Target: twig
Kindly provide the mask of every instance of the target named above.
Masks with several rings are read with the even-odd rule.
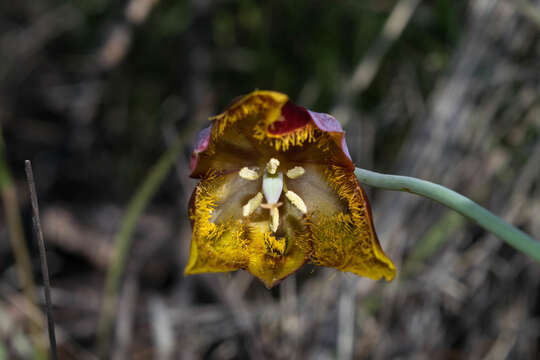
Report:
[[[440,185],[426,181],[411,177],[381,174],[356,167],[355,174],[360,182],[364,184],[388,190],[404,191],[416,194],[438,202],[456,211],[474,221],[506,242],[513,247],[540,262],[540,243],[522,231],[516,228],[466,197]]]
[[[341,283],[338,305],[338,322],[337,345],[337,359],[342,360],[349,360],[354,358],[355,328],[356,319],[355,315],[356,309],[356,292],[355,281],[343,276]]]
[[[516,8],[520,14],[526,17],[531,21],[537,26],[540,27],[540,8],[536,5],[532,3],[527,0],[515,0],[515,4]]]
[[[0,283],[0,299],[8,303],[12,306],[41,331],[44,330],[45,319],[45,315],[40,308],[26,298],[18,295],[16,289],[12,288],[8,283]],[[55,327],[55,332],[58,336],[66,353],[72,355],[70,358],[81,360],[99,360],[95,355],[89,352],[80,345],[75,342],[68,332],[56,324]],[[44,356],[36,357],[36,359],[47,359],[47,355],[44,351]],[[0,356],[0,359],[5,359]]]
[[[6,148],[2,134],[2,129],[0,126],[0,195],[2,199],[6,220],[7,228],[15,260],[19,283],[27,300],[34,305],[37,304],[36,289],[29,252],[26,244],[25,237],[16,190],[9,167],[7,163]],[[42,329],[34,324],[31,327],[32,337],[37,350],[44,353],[43,343],[40,339],[36,339],[37,334],[41,335]]]
[[[108,350],[113,318],[116,306],[120,281],[124,271],[127,255],[131,247],[132,241],[132,234],[139,218],[146,207],[172,167],[176,158],[180,152],[182,142],[177,140],[161,157],[151,170],[132,198],[123,217],[120,229],[116,235],[114,241],[114,253],[108,268],[104,292],[104,297],[99,320],[98,329],[98,343],[100,356],[105,357]]]
[[[387,53],[396,40],[399,38],[409,21],[421,0],[400,0],[393,9],[390,15],[384,25],[383,30],[374,44],[368,51],[355,70],[350,81],[346,84],[345,88],[348,94],[353,95],[363,91],[368,87],[377,73],[381,63],[382,59]]]
[[[25,169],[30,193],[33,215],[32,219],[33,221],[33,228],[35,237],[38,243],[40,256],[41,268],[44,284],[44,291],[46,306],[46,311],[48,327],[50,346],[51,359],[56,360],[57,358],[56,342],[53,315],[52,317],[49,274],[46,255],[46,251],[40,219],[37,195],[33,173],[31,163],[28,159],[25,162]]]
[[[172,359],[174,354],[175,344],[174,331],[172,321],[168,312],[169,312],[167,307],[163,300],[159,296],[155,296],[150,299],[149,306],[149,310],[151,322],[152,335],[155,346],[155,359],[164,360]]]
[[[367,89],[377,74],[383,59],[390,49],[396,40],[400,37],[419,4],[421,0],[400,0],[393,9],[385,23],[381,32],[375,42],[369,49],[355,69],[349,81],[344,84],[343,91],[337,104],[331,112],[332,114],[340,113],[344,114],[335,117],[341,119],[345,124],[351,116],[347,116],[347,109],[355,96]]]
[[[134,324],[134,318],[137,313],[136,308],[139,290],[137,280],[137,275],[131,272],[126,278],[122,291],[121,298],[122,305],[118,311],[118,325],[116,331],[117,342],[114,348],[111,358],[113,360],[123,360],[130,359],[129,352],[133,336]]]

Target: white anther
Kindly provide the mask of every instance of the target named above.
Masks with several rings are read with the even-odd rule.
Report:
[[[302,214],[306,214],[307,213],[307,209],[306,205],[299,195],[290,190],[285,193],[286,196],[290,201]]]
[[[248,201],[242,208],[243,216],[246,217],[250,215],[261,205],[263,198],[262,192],[258,192],[255,196]]]
[[[239,172],[239,176],[244,179],[247,180],[256,180],[259,176],[259,174],[257,172],[257,171],[249,169],[248,167],[243,167]]]
[[[276,158],[271,158],[267,164],[266,167],[267,172],[271,175],[273,175],[276,173],[277,169],[280,164],[279,160],[275,159]]]
[[[275,206],[270,208],[271,222],[270,227],[272,231],[272,232],[276,232],[279,226],[279,211],[277,206]]]
[[[288,170],[286,174],[288,178],[293,179],[295,179],[303,175],[305,172],[304,168],[300,166],[296,166]]]

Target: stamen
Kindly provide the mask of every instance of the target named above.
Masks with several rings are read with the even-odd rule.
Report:
[[[271,158],[267,164],[266,167],[267,172],[271,175],[273,175],[276,173],[277,169],[280,164],[280,161],[274,158]]]
[[[306,205],[299,195],[290,190],[285,193],[286,196],[291,202],[302,214],[306,214],[307,213],[307,209]]]
[[[262,192],[258,192],[255,196],[248,201],[242,208],[242,212],[244,217],[246,217],[250,215],[261,205],[263,198]]]
[[[248,167],[243,167],[239,172],[239,176],[244,179],[247,180],[256,180],[259,176],[259,174],[257,172],[257,171],[249,169]]]
[[[276,232],[279,226],[279,211],[277,206],[270,208],[271,222],[270,227],[272,231],[272,232]]]
[[[288,178],[293,179],[295,179],[303,175],[305,172],[304,168],[300,166],[296,166],[288,170],[286,174]]]

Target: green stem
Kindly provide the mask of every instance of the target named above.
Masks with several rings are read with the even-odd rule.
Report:
[[[26,297],[32,304],[36,304],[37,300],[35,286],[30,257],[27,247],[20,212],[15,186],[8,166],[5,146],[2,134],[2,130],[0,127],[0,195],[2,199],[6,218],[7,227],[13,250],[20,284]]]
[[[470,219],[508,243],[511,246],[540,262],[540,243],[525,233],[495,215],[466,197],[440,185],[411,177],[381,174],[356,167],[355,174],[360,183],[388,190],[404,191],[416,194],[438,202],[444,205]]]
[[[180,152],[182,143],[178,138],[175,143],[164,153],[145,178],[128,205],[119,230],[114,239],[114,253],[108,268],[105,285],[103,302],[98,327],[98,335],[99,351],[102,356],[105,356],[108,350],[113,320],[116,309],[120,281],[124,271],[127,256],[131,247],[132,241],[132,234],[139,218],[157,190],[164,180],[175,160]]]

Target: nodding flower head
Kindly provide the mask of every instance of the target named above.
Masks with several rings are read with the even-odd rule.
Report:
[[[285,94],[269,91],[255,91],[234,102],[221,114],[212,118],[211,125],[200,132],[190,163],[192,177],[201,179],[192,195],[189,208],[193,231],[189,262],[185,270],[185,275],[209,272],[226,272],[241,269],[247,270],[264,282],[267,287],[273,286],[308,262],[375,279],[383,277],[389,282],[395,275],[395,267],[381,249],[373,225],[369,203],[354,174],[354,169],[340,124],[330,115],[313,112],[292,103]]]

